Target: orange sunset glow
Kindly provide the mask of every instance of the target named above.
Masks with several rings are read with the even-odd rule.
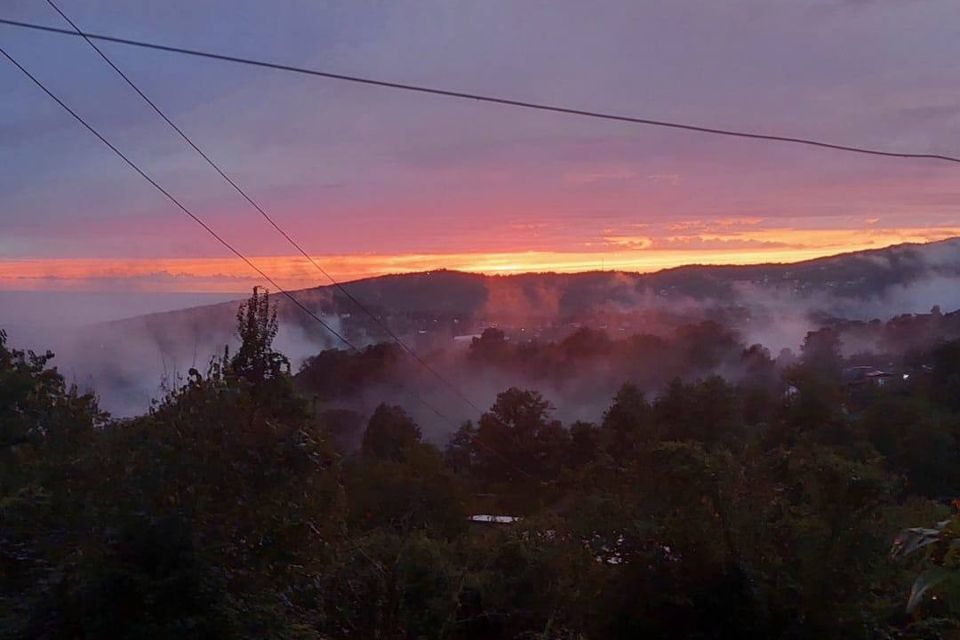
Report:
[[[210,166],[83,43],[55,37],[38,48],[34,35],[11,29],[7,36],[13,55],[209,229],[203,229],[13,67],[5,70],[3,191],[0,197],[0,291],[243,292],[263,281],[209,235],[213,230],[284,287],[301,288],[329,284],[244,197],[248,197],[340,282],[386,274],[445,269],[492,274],[610,270],[647,272],[689,264],[785,263],[902,243],[935,241],[960,234],[956,166],[926,157],[896,158],[697,133],[668,128],[312,78],[157,52],[143,59],[121,47],[126,71],[217,165]],[[547,18],[536,9],[510,7],[542,27],[550,37],[532,39],[519,23],[507,25],[478,7],[441,15],[425,8],[346,10],[342,17],[323,16],[323,36],[293,36],[289,26],[260,34],[258,56],[313,67],[321,61],[342,72],[594,112],[820,140],[902,153],[947,154],[957,125],[950,88],[960,77],[937,39],[917,39],[891,62],[882,37],[861,38],[860,8],[834,14],[794,7],[760,15],[741,7],[730,10],[767,26],[718,37],[714,12],[623,4],[603,16],[566,4]],[[79,16],[120,32],[144,23],[136,7]],[[156,37],[199,48],[212,46],[205,34],[180,33],[178,14],[170,8],[169,24],[155,24]],[[44,22],[48,6],[11,8],[17,19]],[[812,47],[805,35],[828,23],[835,32]],[[250,24],[264,25],[263,9],[250,8]],[[230,176],[242,194],[216,172]]]
[[[372,254],[312,256],[335,280],[346,281],[381,275],[434,270],[441,268],[487,274],[510,274],[526,272],[575,272],[605,269],[625,271],[648,272],[689,264],[712,264],[721,265],[795,262],[844,252],[871,249],[902,243],[930,242],[960,235],[960,226],[953,228],[931,229],[842,230],[806,231],[774,230],[744,234],[683,236],[672,238],[676,244],[714,242],[721,247],[712,250],[631,248],[640,245],[648,248],[654,241],[641,236],[607,238],[612,247],[603,250],[572,252],[544,251],[390,255]],[[252,286],[266,283],[237,258],[82,259],[29,259],[0,261],[0,290],[94,290],[123,282],[125,287],[138,291],[203,291],[246,292]],[[285,288],[306,288],[330,283],[302,256],[256,256],[251,260]],[[747,248],[723,249],[723,242]],[[763,245],[773,239],[783,242],[769,247]]]

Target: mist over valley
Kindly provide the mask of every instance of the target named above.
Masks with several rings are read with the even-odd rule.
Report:
[[[930,336],[913,345],[894,345],[876,324],[906,314],[929,314],[934,306],[949,317],[960,305],[960,239],[920,245],[905,245],[790,264],[749,266],[688,266],[647,274],[604,272],[495,276],[446,271],[383,276],[344,284],[348,292],[414,350],[455,382],[478,406],[488,406],[505,387],[539,389],[565,421],[596,420],[620,384],[633,381],[655,396],[672,378],[693,379],[716,373],[735,380],[744,374],[739,352],[757,343],[785,362],[796,354],[807,333],[825,327],[839,327],[844,355],[897,352],[935,340]],[[9,332],[12,345],[55,351],[55,363],[70,381],[97,394],[104,408],[119,416],[140,414],[165,392],[181,383],[192,367],[204,372],[212,358],[239,346],[234,319],[241,299],[172,309],[175,304],[227,297],[231,294],[167,294],[151,300],[148,295],[97,294],[84,302],[81,294],[55,294],[42,307],[52,323],[18,324],[9,306],[0,319],[14,319]],[[379,325],[332,285],[290,293],[358,348],[380,344],[390,370],[354,389],[320,393],[331,407],[351,408],[366,418],[381,401],[397,403],[417,417],[430,437],[442,440],[452,428],[413,400],[420,393],[456,421],[475,418],[459,399],[392,342]],[[271,293],[281,321],[275,347],[290,358],[294,374],[323,351],[349,349],[278,292]],[[502,332],[505,345],[518,353],[499,363],[472,354],[474,339],[490,328]],[[678,337],[698,334],[715,348],[727,351],[720,356],[683,355],[690,345],[677,343]],[[552,367],[531,365],[536,350],[564,350]],[[107,314],[126,315],[150,304],[159,305],[155,313],[102,322]],[[636,345],[660,340],[645,350]],[[576,339],[595,341],[577,347]]]

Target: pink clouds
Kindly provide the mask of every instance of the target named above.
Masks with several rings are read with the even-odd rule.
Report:
[[[117,48],[126,68],[309,252],[328,257],[347,276],[433,266],[492,270],[610,265],[647,270],[686,261],[788,259],[952,234],[960,222],[960,194],[956,169],[935,164],[862,157],[532,112],[300,78]],[[221,0],[198,9],[189,0],[170,0],[145,19],[142,7],[77,6],[78,20],[118,33],[145,32],[155,39],[234,51],[256,33],[257,55],[341,71],[603,110],[918,151],[941,149],[960,134],[960,108],[951,88],[960,84],[960,67],[941,62],[960,57],[952,1],[931,0],[920,13],[887,2],[826,14],[801,3],[774,6],[749,0],[640,3],[614,1],[601,10],[564,0],[545,6],[496,1],[452,9],[441,3],[348,6],[333,14],[309,3],[265,16],[265,5],[231,6],[231,22],[220,22]],[[235,267],[210,271],[225,252],[7,69],[11,97],[0,105],[5,138],[0,179],[0,263],[9,274],[13,259],[37,259],[67,270],[0,277],[36,287],[74,277],[57,259],[89,258],[110,266],[145,257],[150,265],[82,276],[137,287],[234,287]],[[80,44],[10,33],[10,47],[241,251],[256,256],[278,256],[279,278],[312,283],[312,274],[296,271],[290,247],[174,137]],[[45,20],[30,3],[14,3],[19,18]]]

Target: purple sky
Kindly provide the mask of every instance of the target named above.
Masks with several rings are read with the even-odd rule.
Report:
[[[313,254],[338,257],[344,277],[401,268],[395,265],[471,267],[471,255],[503,254],[503,264],[577,264],[608,253],[619,267],[734,260],[744,252],[776,259],[960,233],[960,167],[939,163],[873,158],[538,113],[328,81],[106,44],[108,54]],[[61,8],[86,30],[384,79],[627,114],[923,153],[960,154],[960,6],[955,0],[566,2],[259,2],[176,0],[148,3],[60,0]],[[8,64],[0,64],[0,289],[37,288],[43,279],[122,282],[128,276],[208,277],[212,270],[188,265],[227,254]],[[0,26],[0,44],[188,204],[250,256],[287,256],[294,252],[163,124],[81,40]],[[65,26],[44,0],[6,0],[0,10],[5,18]],[[175,272],[165,262],[131,272],[123,259],[181,260]]]

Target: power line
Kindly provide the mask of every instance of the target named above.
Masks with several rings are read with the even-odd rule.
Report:
[[[0,53],[5,57],[39,87],[45,93],[149,183],[227,249],[242,260],[275,288],[288,298],[297,306],[317,321],[328,331],[353,350],[359,350],[350,341],[339,333],[282,287],[273,279],[242,253],[234,247],[152,178],[77,113],[67,105],[5,50],[0,46]]]
[[[175,123],[92,41],[52,0],[47,0],[48,4],[76,31],[75,35],[80,35],[97,53],[144,101],[238,193],[289,243],[295,248],[344,295],[375,322],[389,337],[418,363],[469,405],[473,410],[483,413],[481,409],[461,390],[425,361],[380,319],[336,280],[255,201]]]
[[[215,231],[152,178],[77,113],[67,105],[15,59],[0,46],[0,53],[5,57],[55,102],[141,176],[195,222],[211,235],[221,244],[242,260],[288,299],[356,353],[359,349],[303,304]],[[535,480],[534,476],[525,470],[513,464],[500,452],[476,438],[476,443],[482,448],[493,454],[522,475]],[[410,394],[428,409],[456,429],[456,424],[448,417],[417,394]],[[482,412],[480,408],[464,397],[473,409]]]
[[[282,294],[288,298],[300,309],[355,352],[360,352],[359,348],[354,345],[282,287],[272,278],[210,227],[153,179],[77,113],[67,105],[15,59],[4,49],[0,46],[0,54],[5,57],[55,102],[148,182],[195,222],[211,235],[221,244],[242,260]],[[516,471],[531,479],[536,479],[530,473],[511,463],[503,454],[477,439],[477,444],[505,462]],[[419,395],[410,393],[415,398],[428,409],[456,429],[456,423]]]
[[[75,31],[6,19],[0,19],[0,24],[60,34],[99,40],[137,47],[218,60],[361,84],[467,100],[611,121],[615,121],[681,130],[713,135],[795,144],[874,156],[933,160],[960,163],[960,157],[936,154],[897,152],[834,143],[806,138],[758,133],[616,114],[451,90],[342,74],[271,62],[106,35]]]
[[[357,347],[282,287],[272,278],[221,236],[151,177],[76,112],[67,105],[15,59],[4,49],[0,46],[0,53],[5,57],[45,93],[143,178],[220,243],[238,257],[301,310],[355,352],[360,351]],[[432,405],[416,395],[417,399],[430,410],[456,428],[456,424]]]

